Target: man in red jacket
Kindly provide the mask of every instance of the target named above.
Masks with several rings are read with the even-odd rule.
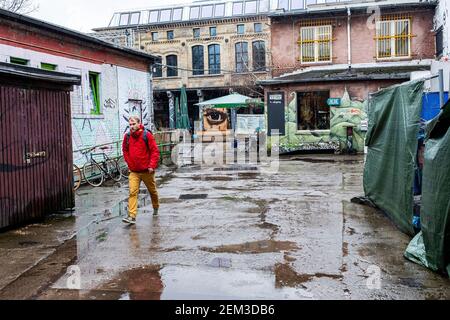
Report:
[[[136,222],[138,203],[138,197],[141,181],[143,181],[151,195],[152,204],[154,209],[154,216],[158,215],[159,205],[159,199],[155,177],[155,172],[159,164],[160,154],[157,144],[151,132],[145,129],[141,122],[139,117],[133,116],[129,119],[130,132],[125,135],[122,147],[124,158],[128,166],[130,172],[129,177],[129,186],[130,192],[129,196],[128,217],[123,219],[124,223],[135,224]]]

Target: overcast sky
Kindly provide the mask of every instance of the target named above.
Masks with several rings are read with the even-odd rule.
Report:
[[[30,15],[39,19],[82,32],[90,32],[92,28],[100,27],[104,27],[108,25],[114,12],[123,10],[147,8],[154,6],[169,4],[188,3],[193,1],[189,0],[123,0],[61,0],[57,1],[53,0],[34,0],[35,4],[39,5],[39,9]]]

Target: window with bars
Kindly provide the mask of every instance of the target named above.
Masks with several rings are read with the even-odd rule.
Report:
[[[266,57],[265,42],[263,41],[257,41],[253,42],[253,49],[252,47],[253,55],[253,70],[256,71],[265,71],[266,67]]]
[[[300,57],[301,63],[327,62],[331,62],[332,58],[332,28],[331,24],[326,26],[319,26],[305,27],[301,28],[299,45],[300,43]]]
[[[178,75],[178,69],[177,56],[175,55],[170,55],[166,57],[167,71],[167,77],[177,77]]]
[[[192,47],[192,63],[193,75],[203,75],[204,73],[204,53],[203,46],[196,46]]]
[[[216,44],[213,44],[208,46],[208,50],[209,70],[209,74],[213,75],[214,74],[219,74],[221,73],[220,52],[220,45]]]
[[[399,19],[397,20],[377,21],[377,32],[376,41],[377,47],[377,59],[386,59],[400,57],[411,57],[411,24],[410,19]]]
[[[235,48],[236,67],[236,71],[237,73],[246,72],[248,71],[248,43],[246,42],[239,42],[241,43],[236,43]]]

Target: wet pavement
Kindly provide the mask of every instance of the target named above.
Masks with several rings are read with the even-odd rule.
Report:
[[[450,299],[450,280],[404,259],[403,253],[411,239],[402,233],[384,216],[374,209],[351,203],[350,198],[363,195],[362,179],[363,157],[324,156],[297,156],[282,160],[278,174],[266,174],[256,165],[201,168],[197,166],[159,172],[159,179],[161,203],[160,216],[153,218],[150,198],[143,193],[140,197],[140,208],[136,226],[125,226],[120,220],[126,213],[127,183],[95,189],[84,187],[77,194],[77,207],[73,214],[52,216],[43,223],[0,234],[0,299],[87,299],[92,300],[227,299],[293,299]]]

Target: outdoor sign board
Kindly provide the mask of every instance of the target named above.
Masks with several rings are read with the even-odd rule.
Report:
[[[327,101],[328,106],[333,107],[333,106],[336,107],[341,106],[341,99],[339,98],[329,98]]]
[[[272,130],[278,130],[280,136],[284,136],[286,134],[285,125],[286,127],[285,114],[285,92],[269,92],[267,102],[268,100],[268,126],[267,130],[268,136],[272,136]]]

